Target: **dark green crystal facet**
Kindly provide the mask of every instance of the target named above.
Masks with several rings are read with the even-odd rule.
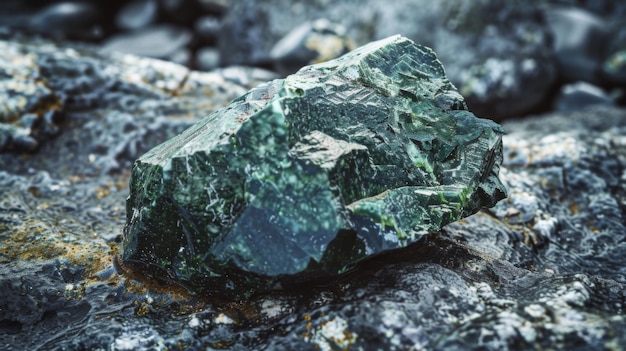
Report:
[[[394,36],[362,47],[336,60],[303,68],[294,75],[259,86],[204,119],[178,136],[154,148],[135,162],[130,183],[122,261],[143,264],[160,276],[175,280],[193,292],[211,294],[229,298],[240,298],[281,285],[335,277],[365,258],[387,250],[404,247],[449,223],[477,212],[482,207],[491,207],[507,193],[497,177],[502,158],[501,127],[492,121],[476,118],[467,108],[462,98],[446,77],[443,67],[431,50],[400,36]]]

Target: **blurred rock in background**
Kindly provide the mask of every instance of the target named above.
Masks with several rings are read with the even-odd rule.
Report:
[[[449,77],[465,97],[470,109],[479,116],[499,120],[552,110],[563,85],[582,81],[596,86],[622,105],[626,81],[626,3],[619,0],[548,0],[529,2],[518,0],[400,0],[392,3],[375,0],[306,1],[302,0],[233,1],[225,0],[117,0],[102,2],[85,0],[63,1],[31,1],[7,0],[0,5],[0,35],[8,39],[16,32],[34,33],[59,40],[86,41],[107,51],[118,51],[177,62],[193,69],[208,70],[235,65],[253,66],[273,70],[283,76],[292,73],[304,65],[337,57],[357,46],[395,34],[401,34],[434,49],[445,66]]]

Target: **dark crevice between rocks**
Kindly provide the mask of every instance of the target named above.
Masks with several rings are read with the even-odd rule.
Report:
[[[4,320],[0,320],[0,331],[1,333],[12,334],[18,334],[23,331],[22,330],[22,325],[23,324],[18,321],[5,319]]]
[[[483,274],[469,274],[465,267],[468,261],[479,261],[488,267],[493,259],[470,248],[443,237],[438,233],[434,233],[425,236],[413,244],[401,249],[390,250],[368,258],[356,264],[339,277],[332,279],[320,279],[290,286],[290,291],[300,296],[318,296],[326,291],[340,295],[347,292],[351,289],[346,290],[346,286],[358,285],[371,280],[373,276],[391,266],[398,264],[418,265],[422,263],[435,264],[457,272],[468,281],[485,281],[485,276],[489,277],[490,283],[497,283],[497,275],[492,273]],[[398,277],[390,277],[389,284],[391,287]]]
[[[276,290],[249,295],[246,300],[229,300],[208,293],[185,285],[158,266],[149,265],[142,261],[130,260],[123,262],[116,256],[114,262],[118,272],[125,275],[128,279],[152,291],[180,296],[191,301],[197,301],[215,306],[221,306],[235,314],[245,314],[245,306],[252,306],[260,300],[274,296],[287,296],[304,301],[313,299],[318,296],[328,294],[337,298],[346,294],[350,294],[351,286],[358,286],[371,280],[372,276],[396,264],[407,264],[414,265],[422,263],[435,264],[457,272],[468,282],[483,282],[487,279],[490,284],[498,284],[498,275],[490,267],[493,263],[493,259],[470,248],[443,237],[438,233],[433,233],[402,249],[390,250],[366,259],[347,268],[345,272],[339,276],[312,276],[301,275],[298,279],[291,276],[286,280],[266,277],[246,272],[248,279],[268,280],[267,279],[277,280]],[[467,262],[480,262],[480,265],[486,267],[482,272],[472,272],[466,268]],[[357,237],[353,233],[348,232],[338,236],[339,240],[348,241]],[[395,284],[396,278],[391,276],[387,283],[390,287]],[[508,270],[523,270],[512,265],[506,265]],[[239,321],[243,323],[248,319],[242,316]],[[337,243],[338,247],[344,247],[345,242]],[[231,309],[232,305],[239,307]]]

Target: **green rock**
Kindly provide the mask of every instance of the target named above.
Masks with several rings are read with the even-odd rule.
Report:
[[[294,75],[259,86],[210,115],[178,136],[154,148],[135,162],[130,183],[122,261],[145,267],[151,275],[176,282],[193,292],[238,299],[271,289],[336,277],[367,257],[389,250],[404,247],[452,222],[476,212],[482,207],[490,207],[506,196],[506,190],[497,178],[502,157],[501,127],[492,121],[477,118],[467,110],[463,99],[448,80],[441,64],[431,50],[400,36],[394,36],[362,47],[335,60],[303,68]]]

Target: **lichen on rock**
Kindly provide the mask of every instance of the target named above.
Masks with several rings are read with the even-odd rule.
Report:
[[[477,118],[467,109],[463,99],[446,77],[443,68],[433,51],[398,35],[362,47],[332,61],[306,67],[283,80],[276,80],[253,89],[224,108],[211,114],[178,136],[154,148],[135,162],[130,183],[122,262],[144,265],[159,276],[175,280],[193,292],[239,299],[254,293],[311,280],[336,277],[367,257],[389,250],[404,247],[454,221],[491,206],[507,195],[497,176],[502,158],[502,129],[494,122]]]

